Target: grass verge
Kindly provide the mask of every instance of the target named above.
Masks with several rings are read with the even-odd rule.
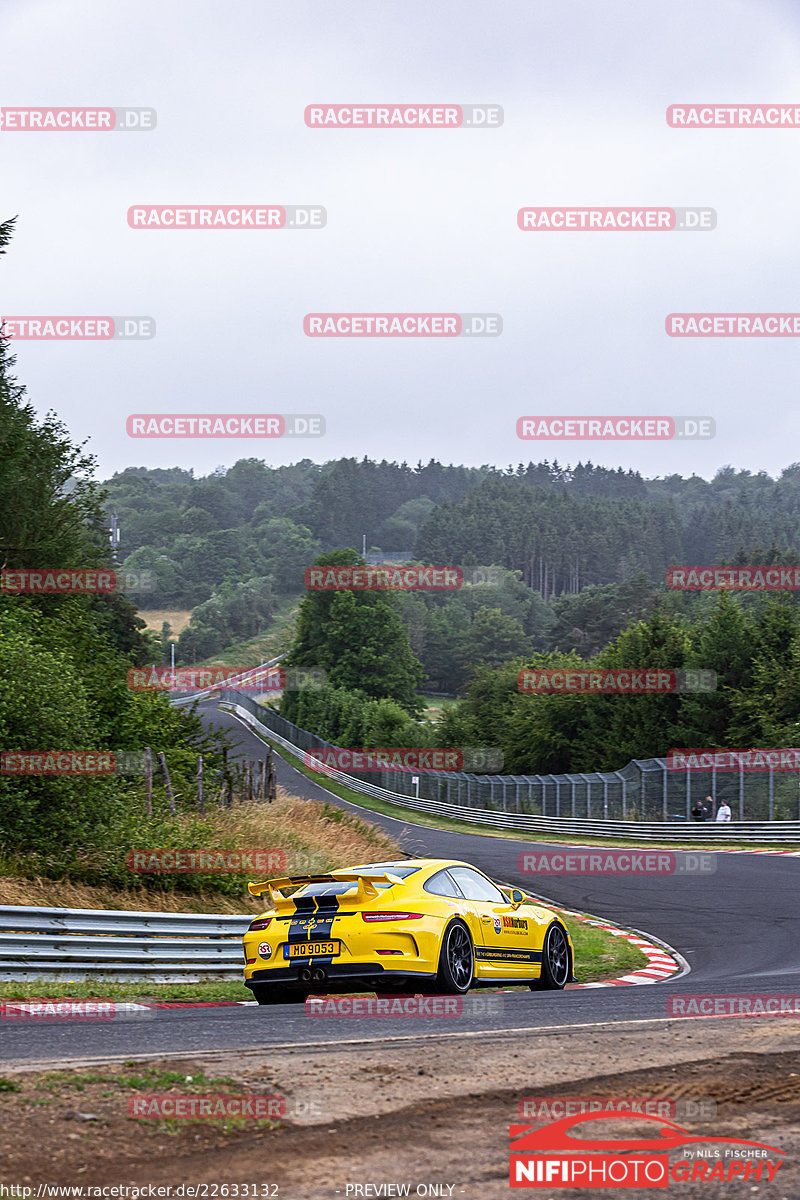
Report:
[[[194,665],[198,667],[209,666],[228,668],[231,672],[246,671],[259,662],[268,660],[289,650],[294,639],[294,632],[300,598],[300,594],[282,598],[269,627],[252,638],[233,643],[218,653]]]

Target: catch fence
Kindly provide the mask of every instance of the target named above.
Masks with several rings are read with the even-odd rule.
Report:
[[[531,775],[472,774],[461,772],[381,771],[361,772],[348,768],[347,775],[399,795],[448,804],[464,809],[478,809],[532,817],[639,823],[672,822],[696,825],[691,812],[698,800],[706,805],[708,819],[713,819],[724,800],[730,806],[732,822],[800,821],[800,772],[770,769],[759,773],[742,768],[732,772],[714,769],[706,771],[670,769],[663,758],[631,761],[619,771],[569,774]],[[331,743],[299,727],[241,692],[222,692],[221,698],[246,710],[266,728],[303,751],[333,747]]]

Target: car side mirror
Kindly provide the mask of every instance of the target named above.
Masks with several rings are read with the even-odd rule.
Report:
[[[526,898],[523,892],[518,889],[512,889],[510,896],[513,907],[516,908],[526,902]]]

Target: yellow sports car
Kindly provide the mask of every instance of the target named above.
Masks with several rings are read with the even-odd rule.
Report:
[[[462,862],[437,859],[414,859],[357,866],[323,875],[278,878],[248,885],[251,895],[267,894],[270,904],[250,925],[244,937],[245,983],[260,1005],[303,1000],[309,992],[375,990],[423,991],[462,994],[475,986],[526,984],[532,989],[562,989],[573,977],[574,950],[567,929],[555,913],[513,887],[502,890],[477,868]]]

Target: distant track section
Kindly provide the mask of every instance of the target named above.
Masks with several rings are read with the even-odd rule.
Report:
[[[535,816],[455,804],[397,793],[326,766],[320,773],[320,785],[324,787],[324,779],[331,779],[355,791],[401,808],[453,819],[460,822],[513,831],[560,835],[570,839],[599,838],[686,842],[761,842],[800,844],[800,821],[760,822],[729,822],[722,828],[714,822],[691,823],[600,820]],[[220,699],[219,708],[232,714],[264,738],[268,738],[303,761],[307,752],[262,723],[249,709],[236,701],[234,692]]]

